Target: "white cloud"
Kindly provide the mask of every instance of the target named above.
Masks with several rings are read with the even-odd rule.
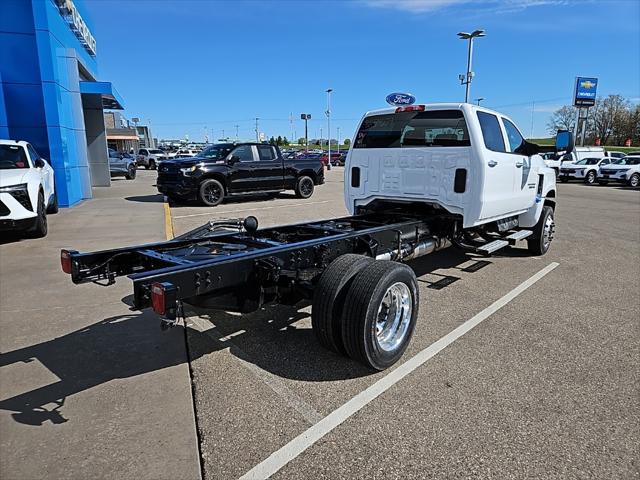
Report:
[[[466,4],[475,9],[493,13],[509,13],[518,11],[533,7],[557,4],[567,4],[573,0],[462,0],[361,0],[361,3],[369,7],[376,8],[383,8],[399,10],[415,13],[424,13],[444,10],[448,8]]]

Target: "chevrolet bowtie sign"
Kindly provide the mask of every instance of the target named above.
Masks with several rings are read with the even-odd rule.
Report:
[[[596,100],[596,96],[598,79],[596,78],[576,77],[576,81],[574,93],[574,106],[581,107],[590,107],[594,105]]]
[[[73,32],[80,42],[90,55],[96,56],[96,43],[95,39],[88,28],[86,24],[80,15],[77,8],[72,0],[56,0],[60,13],[67,22]]]

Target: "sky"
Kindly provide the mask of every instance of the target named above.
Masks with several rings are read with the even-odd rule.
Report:
[[[259,117],[259,131],[271,136],[304,137],[304,125],[299,114],[310,113],[309,138],[326,137],[327,88],[333,88],[331,137],[352,138],[359,119],[368,110],[385,107],[385,96],[392,92],[411,92],[419,103],[464,101],[464,89],[457,77],[466,70],[467,42],[457,38],[457,32],[486,29],[486,36],[474,42],[472,100],[483,96],[482,104],[512,117],[526,136],[546,136],[546,124],[552,111],[570,102],[576,75],[599,77],[598,95],[621,94],[635,103],[640,102],[640,0],[363,0],[345,1],[83,0],[81,5],[97,43],[99,80],[111,81],[124,100],[126,118],[139,117],[142,123],[149,123],[156,138],[186,138],[196,141],[224,136],[235,138],[237,124],[239,139],[255,138],[255,117]]]

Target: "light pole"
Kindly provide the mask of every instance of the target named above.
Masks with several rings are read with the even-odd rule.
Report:
[[[478,97],[480,98],[476,98],[475,100],[478,106],[479,106],[481,101],[485,100],[485,98],[483,97]]]
[[[469,99],[470,91],[470,86],[475,73],[472,70],[473,39],[477,37],[485,37],[485,30],[476,30],[471,33],[463,32],[458,33],[459,38],[464,40],[468,40],[468,50],[467,69],[466,76],[460,73],[459,78],[462,85],[466,85],[465,98],[465,103],[468,103]]]
[[[236,132],[236,134],[235,139],[237,143],[239,136],[239,125],[236,124],[235,126]]]
[[[259,119],[257,116],[255,119],[255,126],[256,142],[259,142],[259,129],[258,125]]]
[[[308,152],[308,120],[312,119],[310,114],[301,113],[301,119],[304,120],[305,124],[305,151]]]
[[[326,112],[327,120],[328,147],[328,157],[327,170],[331,170],[331,142],[330,127],[331,105],[331,92],[334,91],[330,88],[326,90],[327,96],[327,108]]]
[[[337,130],[337,135],[338,155],[340,152],[340,128],[338,125]]]

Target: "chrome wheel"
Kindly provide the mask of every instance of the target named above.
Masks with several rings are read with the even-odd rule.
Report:
[[[630,179],[629,181],[629,185],[632,187],[638,187],[640,184],[640,176],[636,174],[633,174]]]
[[[546,252],[550,244],[553,239],[555,230],[555,224],[553,215],[552,213],[547,216],[543,228],[543,245]]]
[[[376,339],[378,346],[383,350],[388,352],[394,350],[403,343],[408,331],[412,315],[412,295],[408,286],[404,283],[400,282],[396,282],[388,288],[378,308],[377,318],[375,327]]]

